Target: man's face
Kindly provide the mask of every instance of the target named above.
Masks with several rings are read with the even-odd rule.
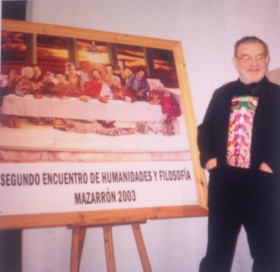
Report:
[[[99,71],[94,71],[93,70],[92,75],[93,80],[97,81],[101,79],[101,73],[100,75]]]
[[[75,77],[74,76],[76,75],[75,70],[75,66],[71,65],[70,67],[69,65],[68,72],[69,76]]]
[[[63,83],[65,80],[65,76],[64,75],[59,73],[59,74],[56,75],[57,80],[61,83]]]
[[[12,69],[9,74],[9,78],[12,79],[18,78],[17,77],[17,71],[13,69]]]
[[[113,72],[113,67],[111,66],[107,66],[106,69],[108,74],[112,74]]]
[[[33,77],[34,73],[32,68],[27,68],[25,71],[25,76],[30,79]]]
[[[141,70],[137,72],[138,79],[139,78],[143,78],[145,73],[143,72],[145,71]]]
[[[35,66],[33,67],[34,75],[40,76],[41,75],[41,71],[39,67],[37,66]]]
[[[269,60],[269,56],[266,54],[264,46],[261,43],[253,42],[251,43],[244,43],[239,45],[236,56],[234,56],[233,61],[234,65],[238,72],[241,80],[245,84],[255,83],[261,81],[267,72]]]
[[[120,84],[120,80],[115,76],[113,76],[112,79],[113,86],[119,86]]]

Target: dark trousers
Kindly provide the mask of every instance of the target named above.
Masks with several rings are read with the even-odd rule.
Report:
[[[252,170],[229,167],[219,167],[210,171],[209,190],[209,207],[208,230],[208,242],[206,256],[202,259],[199,272],[229,272],[231,268],[237,240],[241,226],[243,225],[247,234],[248,241],[251,255],[254,261],[252,271],[255,272],[280,272],[280,182],[279,177],[272,174],[265,173],[258,170]]]
[[[3,272],[21,272],[21,247],[22,243],[21,242],[22,230],[1,230],[0,233],[0,271]]]

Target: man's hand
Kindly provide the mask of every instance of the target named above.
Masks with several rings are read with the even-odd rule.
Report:
[[[268,163],[267,165],[264,161],[262,164],[261,162],[259,169],[262,171],[269,173],[273,173],[273,171],[268,165]]]
[[[210,170],[216,167],[217,167],[217,158],[213,158],[209,160],[208,160],[205,165],[205,169],[209,171]]]

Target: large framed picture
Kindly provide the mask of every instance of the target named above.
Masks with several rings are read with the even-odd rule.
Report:
[[[71,225],[85,225],[141,221],[149,219],[207,215],[207,189],[204,173],[199,164],[199,154],[196,144],[196,126],[181,42],[92,30],[8,20],[2,20],[1,71],[0,186],[0,229],[43,227]]]

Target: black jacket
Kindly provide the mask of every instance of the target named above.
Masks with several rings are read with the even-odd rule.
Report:
[[[215,91],[209,105],[202,124],[198,128],[198,144],[200,152],[200,161],[203,168],[209,159],[216,157],[218,161],[218,166],[225,165],[226,160],[228,129],[231,104],[231,99],[233,96],[246,95],[253,95],[259,97],[259,101],[257,107],[253,124],[251,151],[251,169],[259,169],[261,162],[266,162],[272,169],[274,173],[280,174],[280,87],[272,83],[265,77],[261,82],[247,85],[243,84],[240,80],[235,81],[223,86]]]

